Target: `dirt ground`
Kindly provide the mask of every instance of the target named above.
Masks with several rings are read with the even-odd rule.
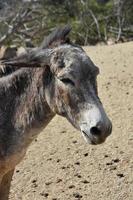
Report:
[[[103,145],[93,146],[86,144],[80,133],[76,130],[64,119],[58,116],[55,117],[47,127],[39,136],[37,140],[33,142],[29,149],[25,158],[17,168],[14,175],[11,191],[10,200],[81,200],[133,200],[133,42],[120,44],[108,46],[85,47],[88,54],[92,59],[100,68],[101,74],[98,79],[99,93],[104,106],[113,123],[113,133]]]

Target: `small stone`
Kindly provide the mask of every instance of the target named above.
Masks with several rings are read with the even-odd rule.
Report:
[[[84,156],[87,157],[88,155],[88,153],[85,153]]]
[[[123,178],[124,176],[124,174],[120,173],[119,173],[116,175],[120,178]]]
[[[90,182],[86,180],[83,180],[82,183],[87,184]]]
[[[44,192],[40,193],[41,196],[48,197],[50,195],[47,193],[42,193]]]
[[[78,142],[75,140],[73,140],[72,143],[76,144]]]
[[[57,183],[63,182],[62,181],[62,179],[58,178],[56,182]]]
[[[49,185],[53,183],[49,181],[50,182],[46,182],[45,185]]]
[[[62,133],[66,133],[66,131],[64,130],[62,131],[60,132]]]
[[[53,158],[48,158],[47,161],[51,161],[52,159]]]
[[[61,169],[66,169],[66,167],[64,166],[62,166]]]
[[[38,180],[34,179],[33,178],[32,183],[36,183],[37,181]]]
[[[79,174],[75,174],[76,177],[80,178],[83,177]]]
[[[117,158],[112,160],[114,163],[117,163],[121,160]]]
[[[76,187],[74,185],[70,185],[68,188],[71,189]]]
[[[73,194],[74,197],[79,199],[82,198],[82,194],[81,196],[78,192],[74,193]]]
[[[75,162],[75,165],[80,165],[80,162],[76,161],[78,162]]]
[[[110,169],[110,171],[115,170],[118,168],[115,166],[111,166]]]
[[[112,165],[112,162],[107,162],[106,165]]]

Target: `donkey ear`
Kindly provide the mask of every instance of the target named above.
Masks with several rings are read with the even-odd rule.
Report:
[[[53,48],[59,46],[60,44],[69,43],[70,43],[70,41],[68,37],[67,37],[70,32],[72,28],[70,25],[66,25],[63,27],[59,27],[57,28],[50,34],[45,38],[40,47],[41,48],[43,49],[48,48]]]
[[[52,52],[52,50],[50,49],[35,49],[33,50],[32,50],[26,53],[22,54],[19,56],[12,59],[6,60],[2,60],[1,63],[2,65],[6,65],[15,66],[18,68],[25,67],[40,67],[48,65],[50,65],[50,60]]]

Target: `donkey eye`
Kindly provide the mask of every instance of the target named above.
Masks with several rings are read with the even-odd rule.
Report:
[[[61,78],[63,79],[59,79],[65,84],[69,84],[75,86],[74,82],[70,79],[68,78]]]

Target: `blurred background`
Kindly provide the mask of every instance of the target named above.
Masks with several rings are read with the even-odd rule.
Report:
[[[73,27],[71,35],[73,41],[81,45],[87,45],[89,44],[94,45],[100,42],[104,42],[105,44],[114,43],[120,42],[129,41],[133,40],[133,0],[67,0],[14,0],[0,0],[0,45],[11,44],[16,44],[25,46],[32,47],[32,45],[38,45],[43,39],[49,33],[57,26],[69,24]]]

